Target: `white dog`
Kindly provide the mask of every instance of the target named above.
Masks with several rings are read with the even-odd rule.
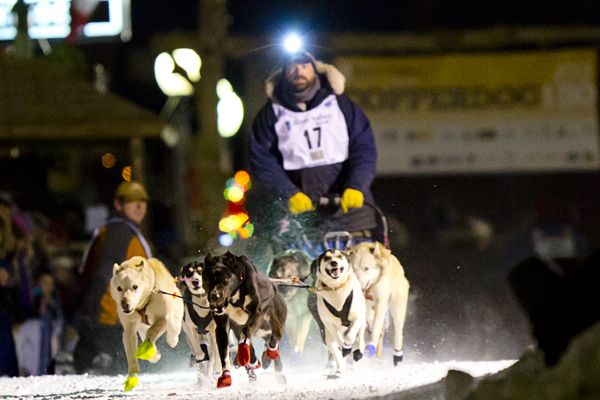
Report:
[[[383,327],[388,306],[394,322],[394,366],[402,361],[403,355],[402,351],[403,343],[403,329],[406,315],[409,291],[409,283],[405,276],[403,268],[398,260],[391,252],[378,242],[372,243],[365,242],[352,247],[349,252],[350,262],[364,292],[369,310],[374,310],[373,322],[370,329],[371,333],[367,347],[367,356],[373,356],[376,352],[376,347],[383,334]]]
[[[314,262],[317,273],[317,281],[315,287],[318,298],[317,303],[318,313],[325,327],[326,345],[335,358],[337,369],[335,374],[329,376],[330,380],[340,378],[345,366],[343,358],[351,352],[353,345],[358,337],[358,347],[353,354],[355,362],[361,359],[365,348],[366,310],[365,299],[360,285],[344,253],[340,250],[330,249],[321,254]]]
[[[161,356],[155,345],[156,340],[166,331],[167,335],[167,342],[172,348],[177,345],[182,326],[184,308],[182,299],[170,295],[160,294],[159,290],[169,293],[176,294],[177,290],[173,277],[161,262],[155,258],[147,259],[139,256],[135,256],[119,265],[115,263],[110,284],[111,295],[117,304],[118,315],[124,329],[123,339],[128,365],[129,375],[125,383],[125,391],[131,390],[138,384],[139,364],[137,358],[148,360],[153,363],[158,362]],[[137,333],[145,340],[138,348]]]

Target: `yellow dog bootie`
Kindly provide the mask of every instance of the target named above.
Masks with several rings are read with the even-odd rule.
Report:
[[[155,355],[156,354],[156,350],[155,346],[153,342],[149,340],[145,340],[138,348],[135,354],[135,357],[139,359],[148,360],[152,359]]]
[[[136,373],[132,373],[134,374],[130,374],[128,378],[126,379],[125,384],[124,391],[129,391],[138,385],[138,374]]]

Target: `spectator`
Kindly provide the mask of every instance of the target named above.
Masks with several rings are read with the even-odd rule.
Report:
[[[114,210],[104,226],[95,232],[83,261],[74,300],[81,301],[79,331],[80,338],[74,353],[75,370],[79,373],[86,372],[108,374],[119,373],[111,366],[116,365],[126,365],[122,340],[122,328],[117,317],[117,306],[110,294],[110,280],[112,276],[114,264],[119,264],[134,256],[152,257],[149,246],[140,230],[142,221],[146,213],[148,197],[145,189],[140,183],[124,181],[117,188],[114,198]]]

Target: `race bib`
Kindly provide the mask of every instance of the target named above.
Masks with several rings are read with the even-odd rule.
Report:
[[[303,112],[294,112],[287,109],[278,104],[273,104],[274,111],[277,118],[275,125],[275,130],[278,137],[278,147],[283,157],[283,164],[284,170],[295,170],[323,165],[333,164],[345,161],[348,157],[348,145],[349,141],[347,125],[343,114],[338,104],[336,96],[332,94],[325,99],[320,105],[313,109]]]

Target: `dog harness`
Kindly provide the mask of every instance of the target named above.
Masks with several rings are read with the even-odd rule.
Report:
[[[159,292],[160,292],[156,286],[156,277],[154,274],[154,270],[152,270],[154,279],[153,288],[150,292],[146,300],[145,300],[143,308],[137,310],[141,317],[141,321],[145,324],[147,325],[151,325],[148,321],[148,319],[146,313],[146,309],[149,303],[150,298],[154,293]]]
[[[349,319],[349,314],[352,303],[353,297],[353,291],[351,291],[349,295],[345,301],[343,306],[341,310],[337,310],[329,303],[324,299],[323,300],[325,305],[331,314],[338,318],[340,318],[342,326],[348,327],[352,323]]]
[[[212,322],[212,318],[209,312],[205,317],[200,317],[197,312],[194,308],[195,303],[193,303],[192,298],[192,293],[188,291],[185,291],[184,296],[184,300],[186,300],[186,306],[192,322],[196,325],[198,333],[205,334],[207,333],[207,326]]]

